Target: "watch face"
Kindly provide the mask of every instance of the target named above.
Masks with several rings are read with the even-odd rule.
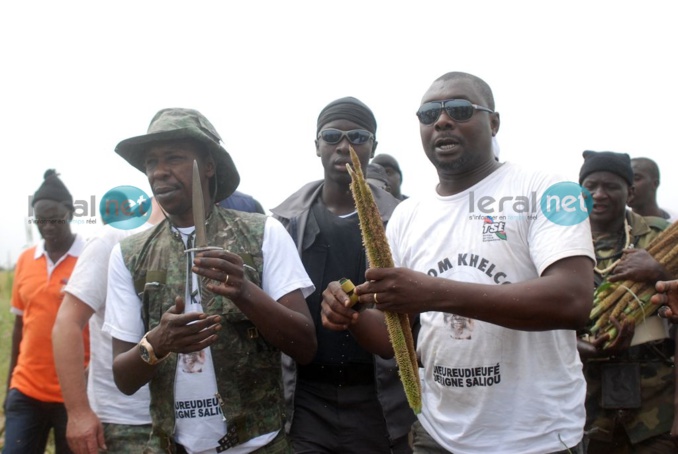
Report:
[[[144,361],[149,362],[150,362],[150,355],[148,351],[143,345],[139,345],[140,353],[141,356]]]

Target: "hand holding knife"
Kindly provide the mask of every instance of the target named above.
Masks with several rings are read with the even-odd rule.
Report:
[[[195,247],[185,250],[185,252],[199,252],[209,250],[223,250],[223,248],[214,246],[207,246],[206,229],[206,220],[205,207],[199,168],[197,160],[194,160],[193,165],[192,188],[192,206],[195,230]]]
[[[213,282],[230,286],[234,285],[239,289],[240,283],[245,279],[243,268],[247,268],[256,272],[254,268],[242,262],[242,258],[238,258],[241,263],[237,265],[239,271],[228,271],[222,267],[228,262],[233,266],[233,260],[226,257],[234,254],[227,253],[222,247],[207,245],[206,230],[206,214],[199,168],[197,160],[194,160],[193,167],[192,196],[192,206],[195,229],[195,238],[194,247],[185,249],[186,253],[196,252],[201,254],[195,260],[195,264],[192,268],[194,272]],[[200,293],[203,294],[202,281],[201,283]]]

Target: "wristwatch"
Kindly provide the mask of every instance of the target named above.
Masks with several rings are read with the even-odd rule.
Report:
[[[164,360],[169,356],[169,353],[161,358],[157,357],[151,344],[147,339],[148,333],[146,333],[138,344],[139,348],[140,355],[143,360],[150,365],[154,365],[159,363]]]

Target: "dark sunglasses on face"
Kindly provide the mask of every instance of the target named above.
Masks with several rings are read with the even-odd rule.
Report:
[[[470,101],[462,99],[451,99],[449,100],[435,101],[424,103],[416,113],[420,122],[424,125],[430,125],[437,121],[441,114],[443,107],[448,116],[455,121],[460,122],[464,122],[470,120],[473,115],[474,110],[478,110],[493,113],[491,109],[471,103]]]
[[[329,128],[327,129],[321,130],[318,137],[327,143],[332,145],[341,142],[345,136],[351,144],[356,145],[364,144],[372,138],[374,138],[373,134],[366,130],[358,129],[347,131],[338,130],[338,129]]]

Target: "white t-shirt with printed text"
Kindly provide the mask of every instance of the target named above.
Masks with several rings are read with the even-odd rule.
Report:
[[[419,420],[428,433],[444,448],[456,454],[496,453],[517,454],[539,454],[558,451],[576,445],[582,438],[585,419],[584,405],[586,386],[576,345],[576,333],[570,330],[532,332],[513,330],[489,323],[440,312],[421,313],[421,326],[417,350],[423,365],[422,376],[423,400]],[[487,285],[500,285],[536,279],[553,263],[570,256],[594,257],[588,219],[574,226],[562,226],[549,221],[538,205],[542,193],[552,184],[563,181],[542,173],[527,171],[506,162],[488,177],[462,193],[444,197],[433,191],[426,197],[406,199],[396,208],[387,227],[387,234],[396,266],[405,267],[441,278]],[[504,197],[501,211],[498,203]],[[479,285],[479,298],[483,290]]]

